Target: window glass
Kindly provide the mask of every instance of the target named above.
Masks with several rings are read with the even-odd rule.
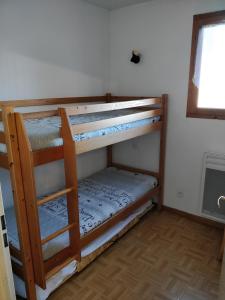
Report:
[[[199,89],[197,106],[201,108],[225,108],[225,24],[207,26],[201,29],[199,35],[196,58],[195,71],[194,77],[193,79],[194,83]]]

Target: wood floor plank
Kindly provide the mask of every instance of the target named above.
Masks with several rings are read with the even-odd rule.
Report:
[[[218,229],[194,222],[194,221],[167,211],[157,212],[146,215],[143,220],[85,269],[78,276],[74,276],[50,296],[50,300],[70,299],[95,300],[140,300],[213,300],[217,299],[220,271],[221,266],[217,259],[217,255],[222,235],[222,231]]]

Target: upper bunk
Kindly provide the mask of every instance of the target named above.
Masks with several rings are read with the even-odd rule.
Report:
[[[11,138],[10,119],[11,117],[11,127],[15,127],[18,134],[23,135],[24,142],[29,144],[29,148],[32,153],[34,166],[36,166],[64,158],[63,157],[63,150],[62,127],[66,125],[63,119],[68,121],[76,149],[76,154],[79,154],[114,144],[146,134],[161,129],[167,113],[167,95],[163,95],[159,97],[112,96],[110,93],[104,96],[45,99],[6,101],[0,102],[1,113],[0,118],[0,167],[8,169],[9,167],[7,151],[7,141]]]

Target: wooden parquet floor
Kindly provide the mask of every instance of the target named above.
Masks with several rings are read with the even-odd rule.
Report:
[[[50,296],[50,300],[132,300],[212,300],[217,299],[219,284],[220,268],[221,266],[216,259],[222,235],[221,231],[203,224],[199,224],[182,216],[166,211],[160,213],[155,212],[147,214],[138,225],[137,225],[79,274],[74,276]]]

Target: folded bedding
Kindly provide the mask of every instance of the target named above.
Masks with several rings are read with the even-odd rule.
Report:
[[[80,180],[78,189],[79,201],[80,234],[83,236],[98,226],[143,195],[148,191],[157,186],[157,179],[151,176],[115,169],[117,168],[107,168],[85,179]],[[68,224],[66,197],[59,197],[59,198],[44,205],[39,208],[39,219],[42,239],[65,226]],[[43,254],[45,259],[50,257],[65,247],[69,244],[69,237],[68,232],[63,234],[43,245]],[[6,216],[9,240],[15,246],[19,248],[18,236],[15,216],[13,207],[6,209]]]
[[[31,145],[31,149],[36,150],[52,147],[59,146],[63,144],[60,134],[61,121],[60,117],[50,117],[38,119],[25,120],[25,126]],[[153,117],[124,124],[114,126],[98,130],[82,133],[74,135],[74,141],[80,141],[89,139],[110,134],[150,124],[159,121],[160,117],[156,116],[157,117]],[[91,114],[72,116],[70,119],[72,125],[86,123],[111,118],[127,115],[134,113],[139,111],[136,109],[127,109],[125,110],[117,110],[108,112]],[[0,152],[5,153],[6,151],[6,147],[4,144],[0,144]],[[3,129],[3,124],[4,123],[0,122],[0,131],[4,130]]]

